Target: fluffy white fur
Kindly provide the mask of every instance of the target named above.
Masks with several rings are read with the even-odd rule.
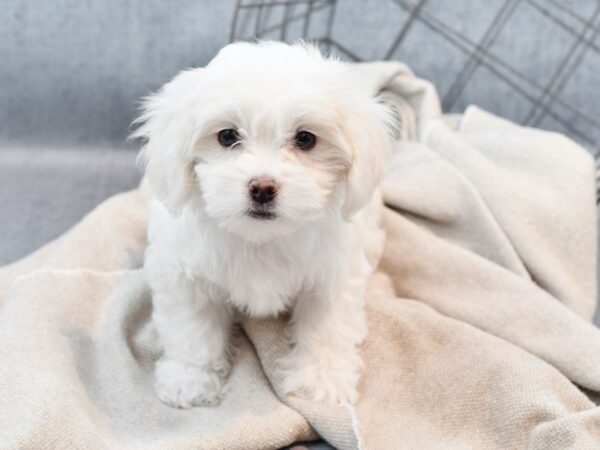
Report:
[[[291,313],[288,329],[289,351],[279,363],[284,393],[331,403],[356,401],[361,365],[358,348],[367,333],[362,301],[367,280],[384,242],[379,223],[381,202],[376,189],[385,155],[391,149],[390,114],[364,81],[345,63],[323,57],[316,48],[303,44],[264,43],[235,43],[224,48],[207,67],[184,71],[147,100],[139,129],[133,135],[147,140],[140,155],[157,198],[151,207],[149,242],[144,268],[153,292],[153,317],[165,352],[156,365],[156,392],[163,402],[176,407],[217,404],[229,369],[230,333],[238,313],[256,317],[275,316],[286,311]],[[249,181],[265,176],[279,184],[271,220],[250,217]],[[302,129],[317,135],[316,147],[307,152],[296,147],[293,136]],[[242,141],[228,149],[219,144],[218,132],[223,129],[237,129]]]

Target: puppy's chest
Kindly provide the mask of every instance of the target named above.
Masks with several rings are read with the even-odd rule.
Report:
[[[310,284],[312,276],[303,259],[292,253],[285,254],[275,251],[250,251],[243,249],[211,255],[210,260],[198,266],[200,275],[226,291],[227,299],[232,305],[246,313],[257,317],[275,315],[287,310],[306,284]]]

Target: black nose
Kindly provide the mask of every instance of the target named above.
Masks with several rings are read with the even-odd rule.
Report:
[[[249,193],[252,200],[258,204],[264,205],[273,201],[276,196],[279,186],[273,179],[262,177],[250,180],[249,187]]]

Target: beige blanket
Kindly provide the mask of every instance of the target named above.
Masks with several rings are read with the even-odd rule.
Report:
[[[596,304],[596,236],[593,158],[562,135],[519,127],[471,106],[462,117],[442,119],[435,89],[397,63],[358,66],[377,88],[385,87],[403,120],[406,141],[398,148],[382,186],[389,208],[384,218],[388,236],[380,271],[373,277],[367,300],[370,332],[362,351],[366,367],[359,388],[361,399],[354,407],[329,407],[281,397],[273,362],[284,350],[281,321],[245,321],[224,401],[219,406],[176,411],[160,403],[152,392],[152,367],[160,352],[150,320],[151,301],[139,267],[145,242],[147,187],[116,196],[101,204],[67,234],[25,259],[0,271],[0,449],[267,449],[321,436],[339,449],[600,449],[600,411],[576,386],[600,392],[600,331],[590,323]]]

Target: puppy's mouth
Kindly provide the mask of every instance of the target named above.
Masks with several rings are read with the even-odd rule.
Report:
[[[277,214],[271,211],[263,209],[252,209],[248,210],[247,215],[255,219],[260,220],[273,220],[277,218]]]

